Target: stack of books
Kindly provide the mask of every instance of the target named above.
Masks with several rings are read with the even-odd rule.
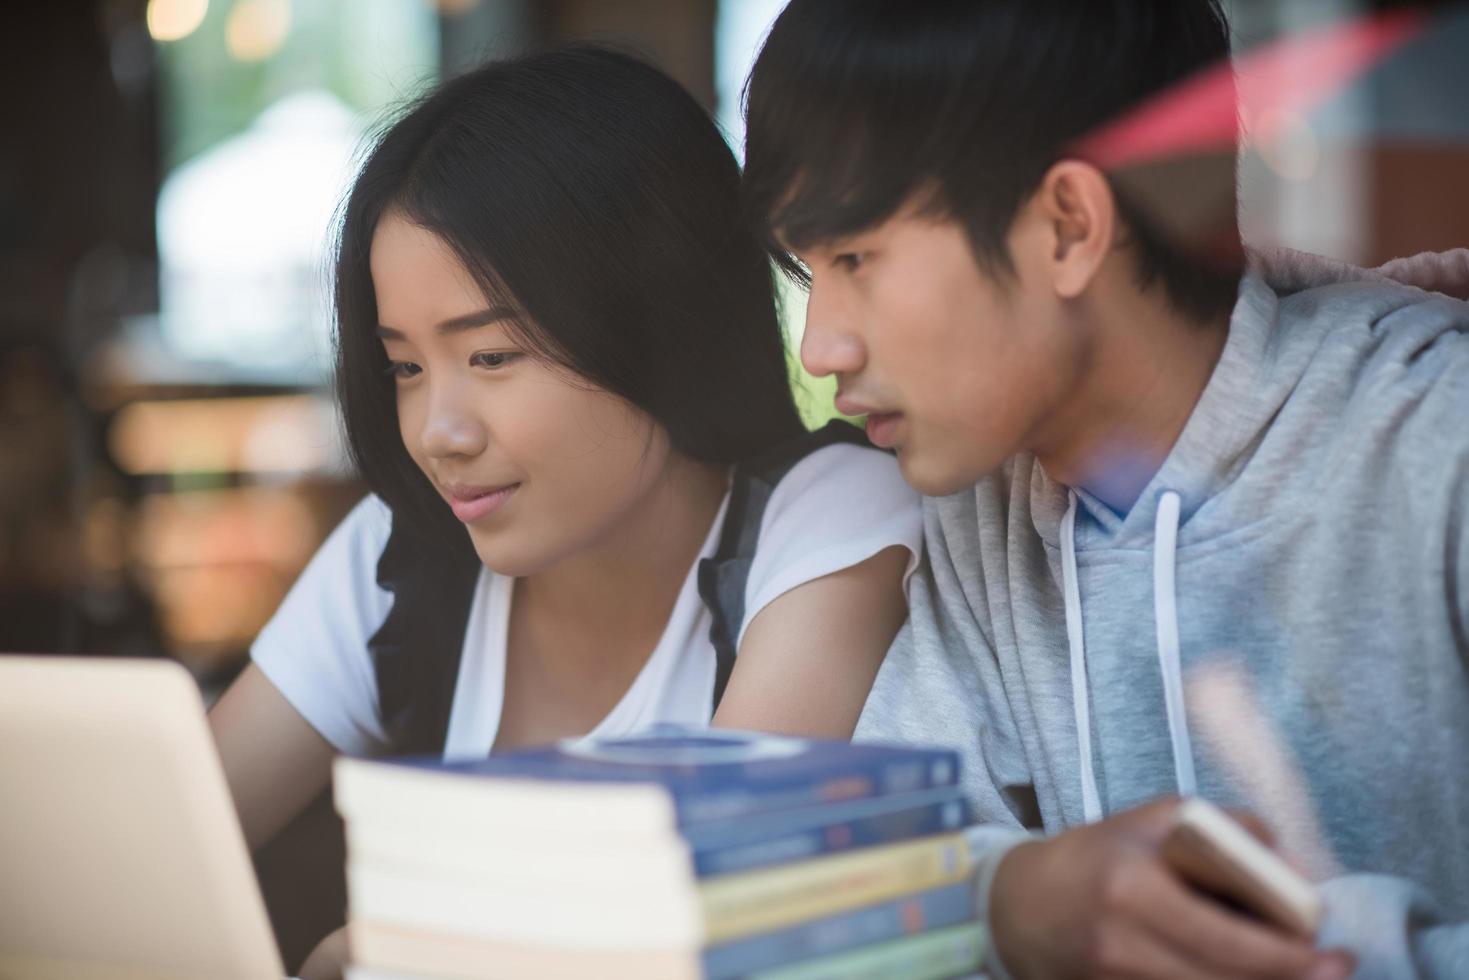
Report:
[[[399,978],[681,980],[953,977],[977,969],[986,938],[974,918],[970,855],[963,832],[968,812],[956,788],[958,757],[949,751],[838,743],[663,726],[639,737],[576,741],[469,762],[340,759],[335,770],[336,802],[348,829],[349,940],[355,980]]]

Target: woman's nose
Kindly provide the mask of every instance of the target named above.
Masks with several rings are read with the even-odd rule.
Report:
[[[426,414],[422,426],[421,439],[424,452],[431,457],[474,456],[483,452],[487,445],[488,431],[482,412],[483,406],[465,390],[464,385],[448,384],[430,392]]]

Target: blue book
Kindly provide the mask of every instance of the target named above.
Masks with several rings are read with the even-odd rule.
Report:
[[[793,927],[706,949],[702,955],[707,980],[729,980],[764,969],[850,950],[968,921],[974,914],[974,894],[968,881],[941,887],[850,912],[811,921]]]
[[[946,980],[969,975],[981,966],[987,946],[987,933],[983,926],[973,922],[947,927],[760,971],[750,976],[748,980],[910,980]]]
[[[337,768],[337,805],[345,817],[392,812],[406,795],[435,800],[437,806],[464,807],[495,823],[521,816],[585,826],[591,812],[606,831],[614,833],[635,828],[685,830],[703,823],[955,786],[959,760],[953,750],[853,744],[742,732],[664,725],[632,737],[571,739],[553,747],[519,750],[475,760],[451,761],[424,757],[380,760],[345,760]]]
[[[682,832],[690,847],[697,876],[709,877],[957,830],[970,823],[969,809],[954,785],[934,789],[775,812],[731,820],[709,822],[685,827]]]
[[[398,926],[379,920],[356,921],[351,925],[354,963],[348,978],[399,980],[428,976],[476,978],[554,977],[620,978],[624,980],[758,980],[773,971],[815,972],[821,978],[854,976],[853,970],[824,968],[827,963],[876,952],[880,962],[869,965],[865,975],[883,980],[914,976],[951,976],[974,967],[981,947],[978,924],[965,926],[973,916],[973,891],[965,881],[714,947],[668,951],[587,948],[583,943],[524,945],[506,941],[447,936],[436,930]],[[906,942],[918,941],[926,950],[892,950]]]

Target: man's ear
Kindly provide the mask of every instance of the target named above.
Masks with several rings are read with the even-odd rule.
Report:
[[[1050,167],[1031,202],[1049,231],[1048,269],[1056,294],[1063,299],[1073,299],[1081,295],[1096,277],[1114,246],[1118,229],[1116,202],[1108,181],[1098,168],[1078,160],[1063,160]]]

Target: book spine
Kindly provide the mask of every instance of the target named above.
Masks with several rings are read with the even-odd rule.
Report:
[[[940,980],[976,970],[982,961],[986,946],[985,929],[972,923],[948,928],[753,974],[748,980],[889,980],[898,976],[908,980]]]
[[[937,834],[962,828],[968,820],[967,807],[959,797],[946,794],[944,799],[919,805],[831,821],[820,825],[786,831],[769,830],[762,839],[746,839],[727,844],[692,840],[695,872],[701,878],[744,871]]]
[[[965,879],[972,863],[963,833],[883,846],[776,867],[706,880],[698,886],[708,944],[715,944],[832,915]]]
[[[760,784],[720,782],[672,789],[680,825],[687,826],[703,822],[734,818],[753,813],[780,810],[923,791],[956,784],[958,769],[957,754],[950,750],[931,750],[894,756],[860,757],[820,778],[804,774],[786,781],[773,781]]]
[[[709,980],[727,980],[779,965],[818,957],[961,923],[973,917],[974,899],[969,882],[960,882],[896,900],[706,949],[703,959],[705,977]]]

